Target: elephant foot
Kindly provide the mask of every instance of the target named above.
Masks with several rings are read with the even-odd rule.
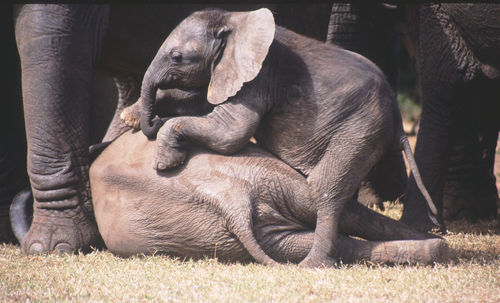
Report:
[[[431,239],[427,240],[424,240],[424,244],[421,249],[414,254],[416,263],[422,263],[427,264],[435,262],[442,263],[448,261],[450,256],[450,249],[448,245],[444,240],[440,239]]]
[[[498,193],[494,190],[488,188],[484,188],[475,191],[465,184],[458,182],[452,182],[448,181],[445,186],[443,201],[443,217],[447,220],[452,220],[465,219],[471,221],[475,221],[481,219],[492,219],[497,217],[497,211]]]
[[[81,251],[85,252],[89,250],[90,246],[98,243],[99,236],[96,223],[90,217],[79,205],[76,209],[58,210],[36,209],[35,212],[33,222],[28,232],[22,242],[22,251],[29,254],[37,254],[53,252],[70,253]]]
[[[330,267],[334,266],[336,263],[335,259],[327,256],[323,257],[324,256],[319,256],[313,253],[314,254],[309,253],[299,264],[299,267],[306,268],[313,268]]]
[[[450,251],[449,247],[445,241],[440,239],[427,239],[429,240],[407,241],[395,241],[383,242],[376,245],[372,251],[370,261],[377,263],[408,264],[414,264],[418,263],[423,264],[429,264],[435,262],[441,263],[445,262],[449,259]]]
[[[183,150],[175,148],[171,148],[166,146],[159,145],[156,155],[153,161],[153,168],[157,170],[165,170],[170,168],[174,168],[183,164],[187,156],[187,152]]]
[[[429,216],[426,209],[415,211],[405,209],[401,218],[400,221],[405,224],[418,231],[426,233],[427,232],[436,232],[444,234],[446,233],[446,228],[444,222],[441,221],[439,226],[433,223]]]
[[[9,211],[9,205],[0,205],[0,243],[15,243],[16,239],[12,231],[11,224],[10,226]]]

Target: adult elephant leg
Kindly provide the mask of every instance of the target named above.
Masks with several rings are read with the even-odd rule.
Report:
[[[490,125],[490,127],[484,130],[480,130],[479,141],[480,139],[479,146],[480,160],[478,172],[479,172],[479,179],[484,181],[478,184],[477,193],[481,202],[478,207],[474,207],[475,218],[480,219],[485,219],[498,218],[498,212],[500,199],[497,187],[496,186],[496,178],[494,173],[495,157],[500,128],[500,121],[497,119],[491,119],[492,124],[495,123],[498,125]],[[496,112],[498,117],[500,114],[498,107],[500,107],[500,102],[498,102]]]
[[[496,118],[491,118],[485,118],[488,121],[484,128],[480,127],[479,136],[479,149],[480,159],[478,171],[480,183],[479,181],[477,191],[480,203],[474,209],[475,217],[478,219],[485,219],[498,218],[498,211],[500,204],[500,199],[496,185],[497,182],[494,171],[495,163],[495,156],[499,133],[500,131],[500,121]],[[491,113],[496,113],[496,117],[500,116],[500,102],[497,102],[496,106],[496,110],[491,111]]]
[[[415,149],[415,159],[422,176],[422,179],[431,196],[433,201],[438,209],[438,220],[443,227],[442,210],[443,188],[445,183],[450,145],[450,133],[451,119],[447,103],[448,99],[444,96],[433,96],[437,99],[427,99],[423,105],[419,132],[417,138],[417,143]],[[424,197],[416,185],[413,175],[411,175],[407,192],[404,202],[404,209],[401,221],[421,231],[428,231],[435,227],[428,216],[427,206]]]
[[[414,39],[418,38],[410,51],[415,56],[422,101],[422,111],[419,131],[415,151],[415,158],[422,176],[423,181],[438,209],[438,217],[442,230],[445,229],[442,216],[443,190],[446,178],[448,161],[452,140],[451,134],[453,108],[456,104],[453,99],[456,95],[457,89],[474,77],[478,68],[477,62],[472,53],[466,51],[467,46],[452,22],[448,22],[447,15],[440,11],[440,5],[428,4],[419,5],[412,19],[412,24],[408,25],[410,33],[418,33]],[[435,227],[427,215],[427,208],[423,197],[416,185],[413,176],[411,176],[407,193],[403,215],[401,220],[405,223],[420,230],[429,230]]]
[[[489,219],[498,217],[498,205],[499,198],[494,171],[495,156],[498,137],[500,129],[500,99],[500,77],[492,80],[480,75],[476,80],[477,84],[476,93],[468,102],[476,103],[477,98],[481,98],[478,120],[478,133],[476,138],[478,147],[476,153],[477,159],[475,196],[478,202],[469,204],[467,207],[472,214],[471,220],[480,219]]]
[[[447,179],[444,191],[444,200],[443,211],[445,219],[465,218],[470,220],[494,218],[497,214],[497,207],[498,193],[493,172],[495,150],[498,136],[499,124],[498,119],[500,103],[500,91],[498,87],[498,82],[488,80],[481,76],[463,88],[459,98],[460,104],[454,114],[453,139],[453,149],[451,153]]]
[[[34,214],[33,223],[22,244],[23,250],[28,253],[40,253],[54,250],[68,252],[87,248],[97,240],[98,234],[93,213],[88,176],[89,106],[94,70],[107,25],[108,6],[70,5],[24,5],[18,9],[15,27],[16,39],[21,60],[23,97],[28,145],[28,172],[34,197]]]

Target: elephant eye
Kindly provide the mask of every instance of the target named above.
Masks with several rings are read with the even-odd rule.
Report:
[[[172,61],[175,63],[181,63],[183,58],[181,53],[177,51],[175,51],[174,53],[173,51],[171,58],[172,56]]]

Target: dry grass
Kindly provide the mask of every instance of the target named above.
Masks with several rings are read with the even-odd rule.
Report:
[[[106,251],[95,251],[86,255],[55,255],[29,256],[22,254],[17,246],[9,245],[0,246],[0,302],[159,302],[323,302],[327,301],[350,302],[500,302],[500,228],[495,221],[472,224],[461,222],[450,224],[450,233],[445,237],[452,250],[451,260],[446,264],[437,264],[430,266],[383,266],[366,264],[342,265],[333,269],[302,269],[294,265],[268,267],[256,264],[222,264],[212,260],[177,260],[164,256],[137,257],[125,259],[114,256]],[[398,217],[402,211],[400,205],[387,205],[386,215]]]

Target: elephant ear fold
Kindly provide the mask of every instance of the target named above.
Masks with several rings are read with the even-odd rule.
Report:
[[[253,80],[258,74],[267,55],[270,46],[274,38],[275,30],[275,26],[273,14],[267,9],[263,8],[255,11],[247,12],[233,12],[228,18],[226,28],[225,47],[219,62],[212,71],[211,79],[208,88],[207,98],[209,102],[216,105],[225,101],[230,97],[234,96],[241,88],[244,83]]]

